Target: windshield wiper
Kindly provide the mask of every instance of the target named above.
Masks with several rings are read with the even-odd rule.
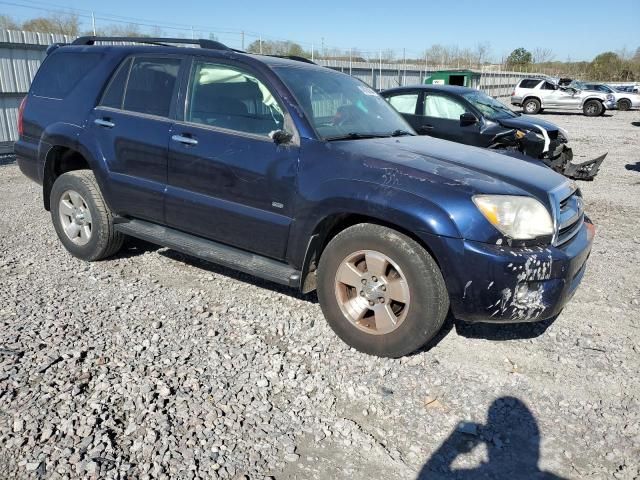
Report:
[[[327,141],[344,140],[370,139],[373,138],[384,138],[390,136],[387,134],[360,133],[356,132],[351,132],[344,135],[335,136],[326,138]]]
[[[407,136],[415,136],[415,134],[408,131],[407,130],[397,129],[392,132],[390,136],[392,137]]]

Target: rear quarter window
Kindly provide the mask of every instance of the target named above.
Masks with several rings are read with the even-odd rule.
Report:
[[[58,99],[64,99],[82,79],[86,75],[97,66],[101,59],[102,53],[81,53],[73,52],[67,53],[61,52],[50,55],[43,63],[35,78],[31,88],[31,93],[37,96]]]
[[[541,80],[537,79],[525,79],[520,82],[519,87],[520,88],[530,88],[528,89],[534,88],[539,84]]]

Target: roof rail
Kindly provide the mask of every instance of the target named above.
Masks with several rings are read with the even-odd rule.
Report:
[[[157,37],[112,37],[90,36],[81,36],[74,40],[71,45],[94,45],[97,41],[112,42],[125,42],[149,44],[165,46],[172,46],[169,44],[182,44],[197,45],[201,48],[219,50],[232,50],[224,44],[213,40],[202,39],[167,38]]]

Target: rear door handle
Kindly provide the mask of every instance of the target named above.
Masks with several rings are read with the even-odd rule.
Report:
[[[172,140],[186,145],[197,145],[199,141],[194,138],[176,134],[171,137]]]
[[[425,132],[433,130],[434,127],[431,125],[421,125],[419,128],[419,130]]]
[[[97,125],[108,128],[113,128],[115,125],[115,123],[105,119],[95,119],[94,122]]]

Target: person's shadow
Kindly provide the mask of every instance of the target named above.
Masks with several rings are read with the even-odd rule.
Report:
[[[502,397],[495,400],[489,408],[487,421],[485,425],[466,422],[461,422],[424,465],[418,475],[417,480],[456,479],[464,480],[469,479],[529,479],[562,480],[562,478],[552,473],[540,470],[538,464],[540,456],[540,433],[535,417],[522,401],[514,397]],[[459,455],[468,453],[482,443],[486,445],[488,453],[488,460],[473,468],[454,468],[453,463]]]

